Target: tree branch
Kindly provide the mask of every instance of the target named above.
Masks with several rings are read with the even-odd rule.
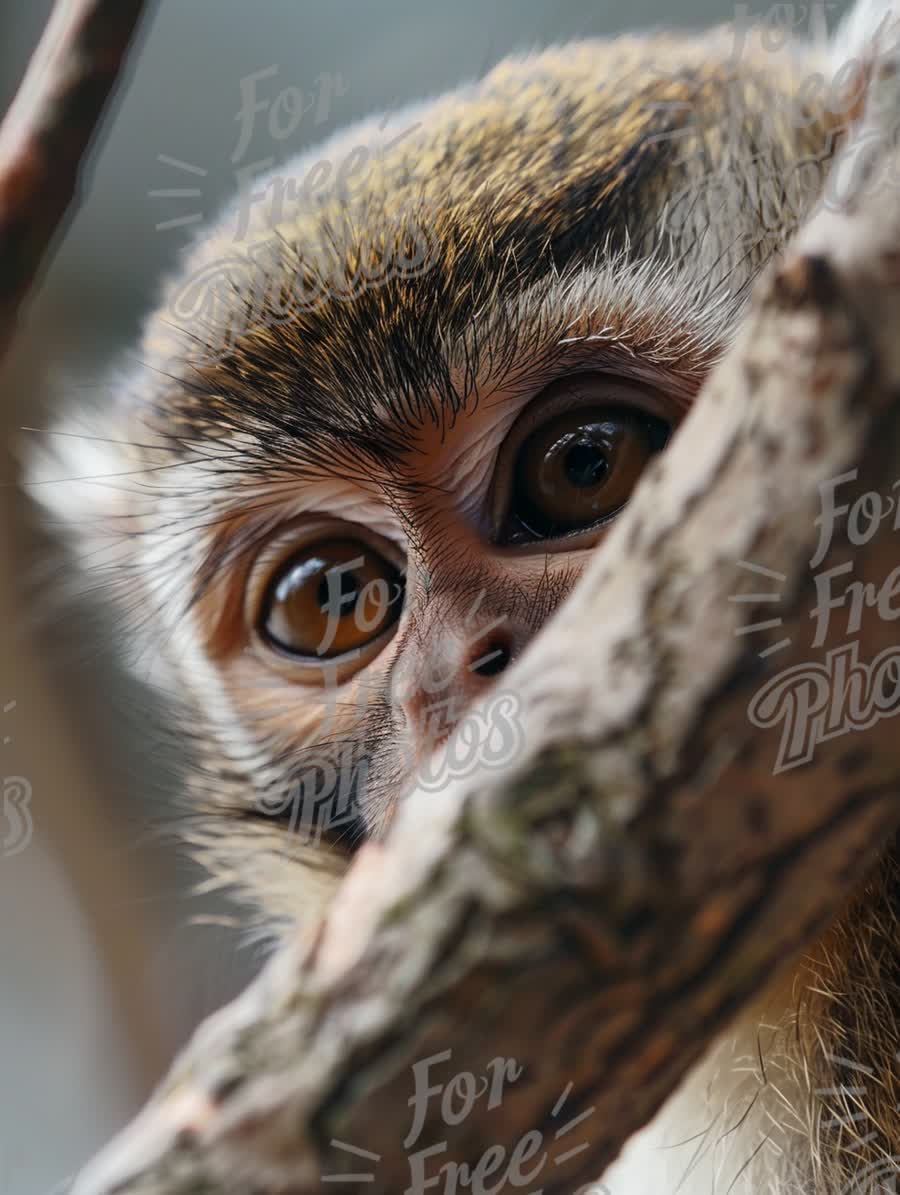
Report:
[[[15,99],[0,127],[0,352],[6,347],[20,305],[33,281],[64,216],[71,216],[77,201],[81,164],[122,72],[125,58],[145,5],[142,0],[58,0]]]
[[[0,127],[0,361],[13,337],[19,311],[66,219],[75,214],[84,177],[84,159],[97,137],[100,122],[123,75],[126,58],[146,6],[141,0],[58,0],[16,96]],[[58,853],[93,932],[140,1071],[147,1082],[161,1073],[165,1051],[160,1019],[146,989],[141,962],[147,945],[136,932],[133,870],[113,863],[98,831],[109,822],[98,802],[83,799],[77,810],[71,809],[71,793],[50,791],[41,793],[41,830]],[[11,556],[7,570],[0,569],[0,579],[15,577]]]
[[[897,667],[891,589],[898,534],[886,518],[866,541],[853,521],[841,520],[820,553],[821,512],[831,482],[849,472],[839,495],[891,494],[900,453],[900,204],[886,191],[856,195],[845,212],[819,211],[792,251],[761,279],[740,337],[707,384],[668,452],[653,465],[574,593],[507,678],[519,701],[523,746],[512,762],[408,801],[386,845],[363,849],[323,926],[278,955],[244,996],[203,1025],[147,1109],[77,1183],[76,1195],[313,1192],[337,1185],[345,1191],[399,1192],[447,1162],[464,1163],[495,1185],[507,1166],[546,1192],[571,1192],[601,1173],[633,1131],[646,1122],[726,1022],[838,912],[900,823],[896,694],[864,728],[842,724],[837,666],[848,652]],[[784,744],[778,715],[819,698],[832,729],[802,766],[773,770]],[[847,607],[836,609],[817,643],[817,578],[846,563],[850,580],[873,586],[882,604],[861,604],[859,627],[847,626]],[[463,1118],[420,1087],[499,1072],[505,1081],[492,1109],[486,1093]],[[763,589],[781,588],[777,625]]]

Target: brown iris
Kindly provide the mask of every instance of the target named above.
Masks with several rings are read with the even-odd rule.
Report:
[[[650,458],[665,445],[670,430],[666,422],[651,415],[624,407],[598,406],[565,411],[541,424],[521,445],[515,462],[511,516],[515,525],[509,538],[548,538],[583,529],[611,517],[625,505]]]
[[[399,618],[403,602],[404,584],[401,572],[369,545],[358,540],[334,538],[308,545],[283,564],[270,581],[263,606],[260,624],[263,634],[275,647],[294,655],[318,658],[333,658],[364,647],[384,634]]]

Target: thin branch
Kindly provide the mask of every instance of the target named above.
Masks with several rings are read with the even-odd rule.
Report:
[[[0,359],[10,343],[21,306],[64,223],[77,207],[84,178],[84,159],[96,139],[101,119],[122,79],[126,57],[146,5],[139,0],[58,0],[17,94],[0,127]],[[56,849],[88,920],[106,969],[106,976],[129,1036],[129,1044],[145,1081],[152,1081],[164,1066],[166,1033],[145,982],[145,943],[137,931],[132,870],[112,859],[108,850],[109,818],[89,791],[74,810],[68,790],[41,793],[41,826],[50,845]],[[7,579],[17,576],[11,562],[0,574]]]
[[[30,287],[64,218],[71,215],[78,201],[82,162],[123,71],[124,62],[145,5],[143,0],[58,0],[18,92],[0,128],[0,351],[8,343],[19,307]]]

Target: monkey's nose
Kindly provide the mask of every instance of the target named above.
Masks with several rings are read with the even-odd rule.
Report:
[[[499,627],[488,634],[481,643],[474,644],[469,650],[468,670],[479,677],[491,678],[503,672],[512,661],[513,652],[511,635]]]
[[[412,737],[414,753],[418,759],[423,759],[449,738],[465,715],[468,707],[486,693],[492,682],[506,670],[518,652],[514,629],[502,623],[487,628],[479,635],[456,636],[452,632],[431,641],[423,653],[420,643],[411,643],[403,655],[396,696]]]

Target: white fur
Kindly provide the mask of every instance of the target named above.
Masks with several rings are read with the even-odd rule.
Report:
[[[814,1195],[799,1167],[802,1154],[793,1155],[792,1144],[808,1148],[801,1117],[808,1096],[798,1079],[798,1070],[786,1059],[777,1003],[768,1007],[758,1005],[743,1015],[691,1073],[648,1126],[633,1137],[603,1180],[609,1195],[776,1195]]]

